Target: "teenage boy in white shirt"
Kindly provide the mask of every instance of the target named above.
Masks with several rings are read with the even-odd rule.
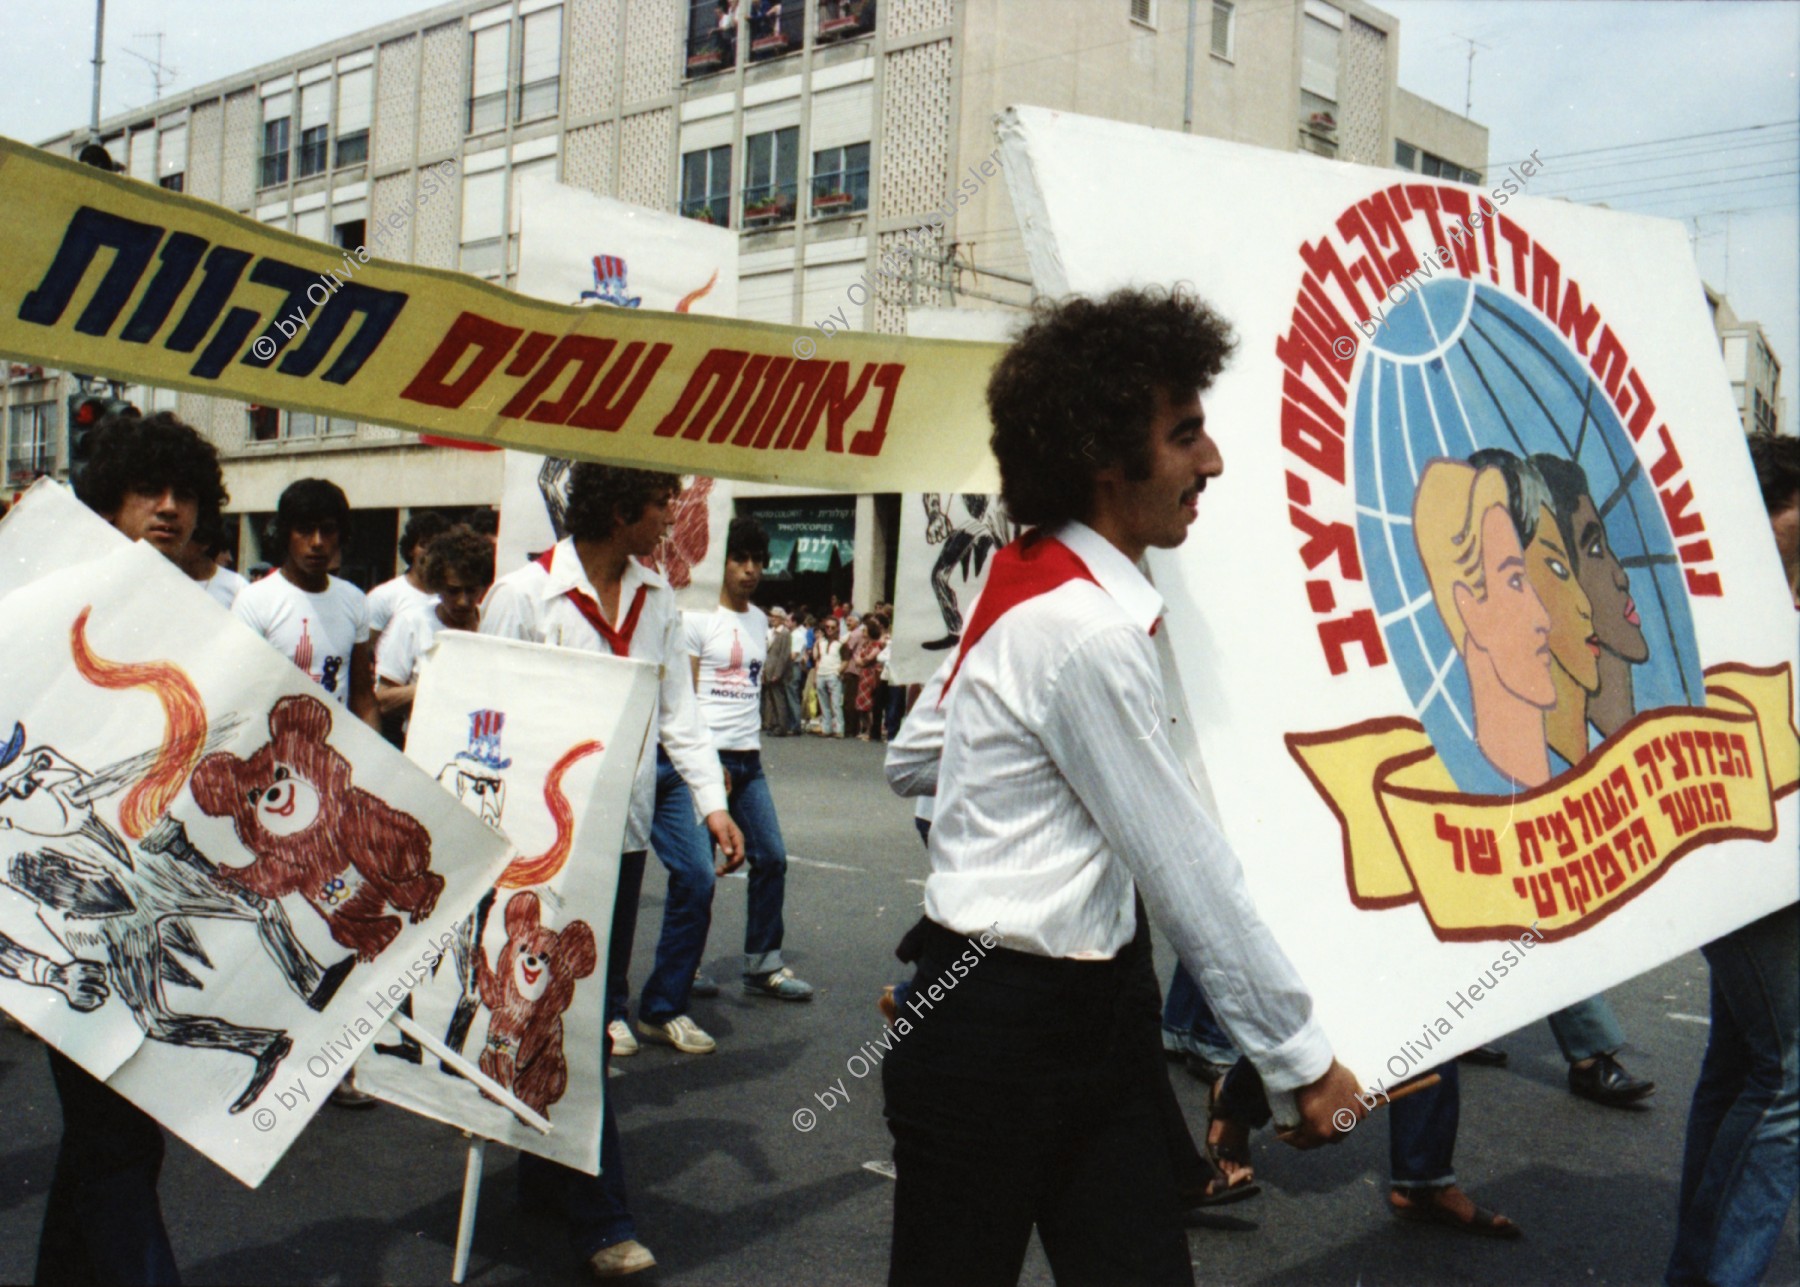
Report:
[[[738,518],[728,528],[725,569],[718,606],[711,613],[686,613],[686,637],[700,709],[729,780],[730,814],[745,836],[749,875],[743,990],[749,994],[789,1001],[809,1001],[813,995],[811,985],[797,978],[782,960],[784,898],[787,857],[777,814],[760,756],[760,697],[769,637],[768,617],[751,602],[769,557],[768,534],[754,518]]]
[[[494,544],[466,526],[454,526],[435,537],[416,557],[429,597],[399,610],[382,634],[376,649],[376,698],[383,720],[396,719],[404,736],[417,688],[420,659],[433,645],[442,629],[476,631],[480,623],[480,605],[494,581]]]
[[[246,586],[234,599],[233,613],[291,661],[353,715],[380,730],[374,691],[367,598],[355,585],[329,574],[349,524],[350,507],[342,490],[324,479],[302,479],[290,485],[280,496],[272,528],[275,551],[283,560],[274,573]]]
[[[661,668],[658,707],[653,716],[657,740],[695,797],[706,828],[725,857],[715,875],[736,869],[743,861],[743,837],[727,812],[722,769],[696,705],[674,592],[665,579],[645,564],[671,525],[681,484],[675,475],[578,462],[569,470],[565,537],[543,556],[497,581],[482,607],[482,633],[647,660]],[[627,1202],[613,1095],[604,1096],[600,1176],[595,1178],[526,1153],[520,1160],[520,1186],[559,1208],[569,1219],[572,1248],[598,1277],[636,1273],[656,1264],[651,1252],[639,1242]],[[647,746],[638,766],[621,859],[608,962],[608,1001],[625,987],[656,793],[657,759]],[[631,1038],[622,1017],[608,1021],[604,1064],[609,1066],[618,1037]]]
[[[999,553],[957,653],[945,661],[887,755],[888,780],[902,795],[936,794],[924,917],[901,946],[916,963],[911,1034],[881,1064],[897,1177],[889,1285],[1015,1282],[1034,1226],[1059,1281],[1190,1285],[1194,1281],[1156,1079],[1164,1077],[1144,909],[1156,919],[1272,1092],[1293,1092],[1302,1125],[1286,1138],[1304,1147],[1329,1141],[1360,1116],[1355,1077],[1334,1060],[1306,989],[1249,900],[1238,861],[1212,822],[1160,724],[1144,735],[1141,712],[1164,709],[1153,633],[1164,605],[1136,565],[1148,547],[1173,548],[1185,540],[1207,482],[1223,471],[1199,401],[1232,348],[1229,326],[1191,296],[1148,289],[1045,306],[998,364],[987,388],[1005,504],[1013,520],[1036,530]]]

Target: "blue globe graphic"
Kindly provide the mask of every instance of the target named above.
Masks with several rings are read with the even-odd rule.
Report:
[[[1418,719],[1462,791],[1494,792],[1497,774],[1477,748],[1467,675],[1434,603],[1412,534],[1412,507],[1419,476],[1433,458],[1465,459],[1481,448],[1504,448],[1518,456],[1549,453],[1580,464],[1612,545],[1627,573],[1651,655],[1632,671],[1637,710],[1703,703],[1703,682],[1684,579],[1659,501],[1603,388],[1560,334],[1534,311],[1485,282],[1446,280],[1422,285],[1393,310],[1366,346],[1356,379],[1350,433],[1359,550],[1388,648]]]

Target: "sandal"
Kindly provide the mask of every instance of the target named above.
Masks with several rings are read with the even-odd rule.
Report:
[[[1469,1201],[1470,1211],[1467,1217],[1446,1206],[1441,1199],[1446,1195],[1455,1193],[1466,1198],[1455,1185],[1430,1191],[1430,1199],[1422,1202],[1414,1200],[1398,1190],[1390,1190],[1389,1207],[1395,1218],[1409,1222],[1439,1225],[1474,1235],[1508,1240],[1522,1237],[1522,1229],[1505,1216]]]
[[[1220,1175],[1207,1185],[1206,1195],[1195,1206],[1214,1205],[1241,1200],[1259,1193],[1261,1188],[1256,1182],[1250,1154],[1250,1126],[1216,1116],[1217,1103],[1225,1081],[1222,1075],[1209,1089],[1209,1116],[1204,1155]]]

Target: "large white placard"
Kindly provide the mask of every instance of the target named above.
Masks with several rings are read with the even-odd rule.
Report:
[[[727,229],[533,178],[521,184],[523,207],[518,292],[538,298],[580,305],[638,308],[731,317],[737,309],[737,236]],[[686,476],[674,527],[656,555],[657,566],[668,577],[683,608],[708,609],[716,604],[722,579],[722,540],[732,512],[729,481]],[[497,561],[501,576],[549,547],[565,534],[560,518],[566,505],[567,460],[507,451]]]
[[[1167,642],[1218,810],[1262,913],[1309,984],[1337,1053],[1364,1082],[1393,1081],[1627,978],[1795,900],[1794,620],[1684,230],[1672,222],[1529,198],[1529,174],[1494,175],[1485,189],[1025,108],[1002,120],[1007,169],[1036,280],[1047,293],[1101,294],[1120,285],[1189,283],[1237,329],[1238,354],[1203,402],[1226,464],[1184,546],[1149,559],[1169,606]]]
[[[412,994],[413,1017],[551,1123],[548,1136],[527,1126],[410,1041],[379,1042],[358,1067],[358,1086],[423,1114],[592,1174],[597,1171],[604,1087],[601,1066],[606,957],[622,841],[636,768],[647,736],[658,674],[650,663],[457,632],[443,632],[425,662],[408,733],[406,755],[487,824],[507,834],[519,855],[462,927],[448,957]]]
[[[454,943],[456,928],[509,861],[509,847],[153,549],[125,541],[54,483],[39,484],[0,525],[0,566],[41,574],[0,599],[0,872],[0,1006],[248,1185],[258,1185],[402,999]]]

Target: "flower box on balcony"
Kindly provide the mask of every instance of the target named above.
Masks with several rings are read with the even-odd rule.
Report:
[[[819,24],[817,39],[819,43],[825,43],[855,35],[859,25],[857,18],[850,16],[826,19]]]
[[[689,56],[686,64],[689,75],[696,75],[708,73],[718,69],[723,61],[723,53],[716,48],[699,52]]]
[[[813,197],[813,209],[815,214],[837,213],[848,210],[853,201],[852,195],[844,192],[835,192]]]
[[[755,40],[752,45],[752,55],[757,56],[778,54],[787,50],[790,46],[789,38],[784,33],[776,31]]]

